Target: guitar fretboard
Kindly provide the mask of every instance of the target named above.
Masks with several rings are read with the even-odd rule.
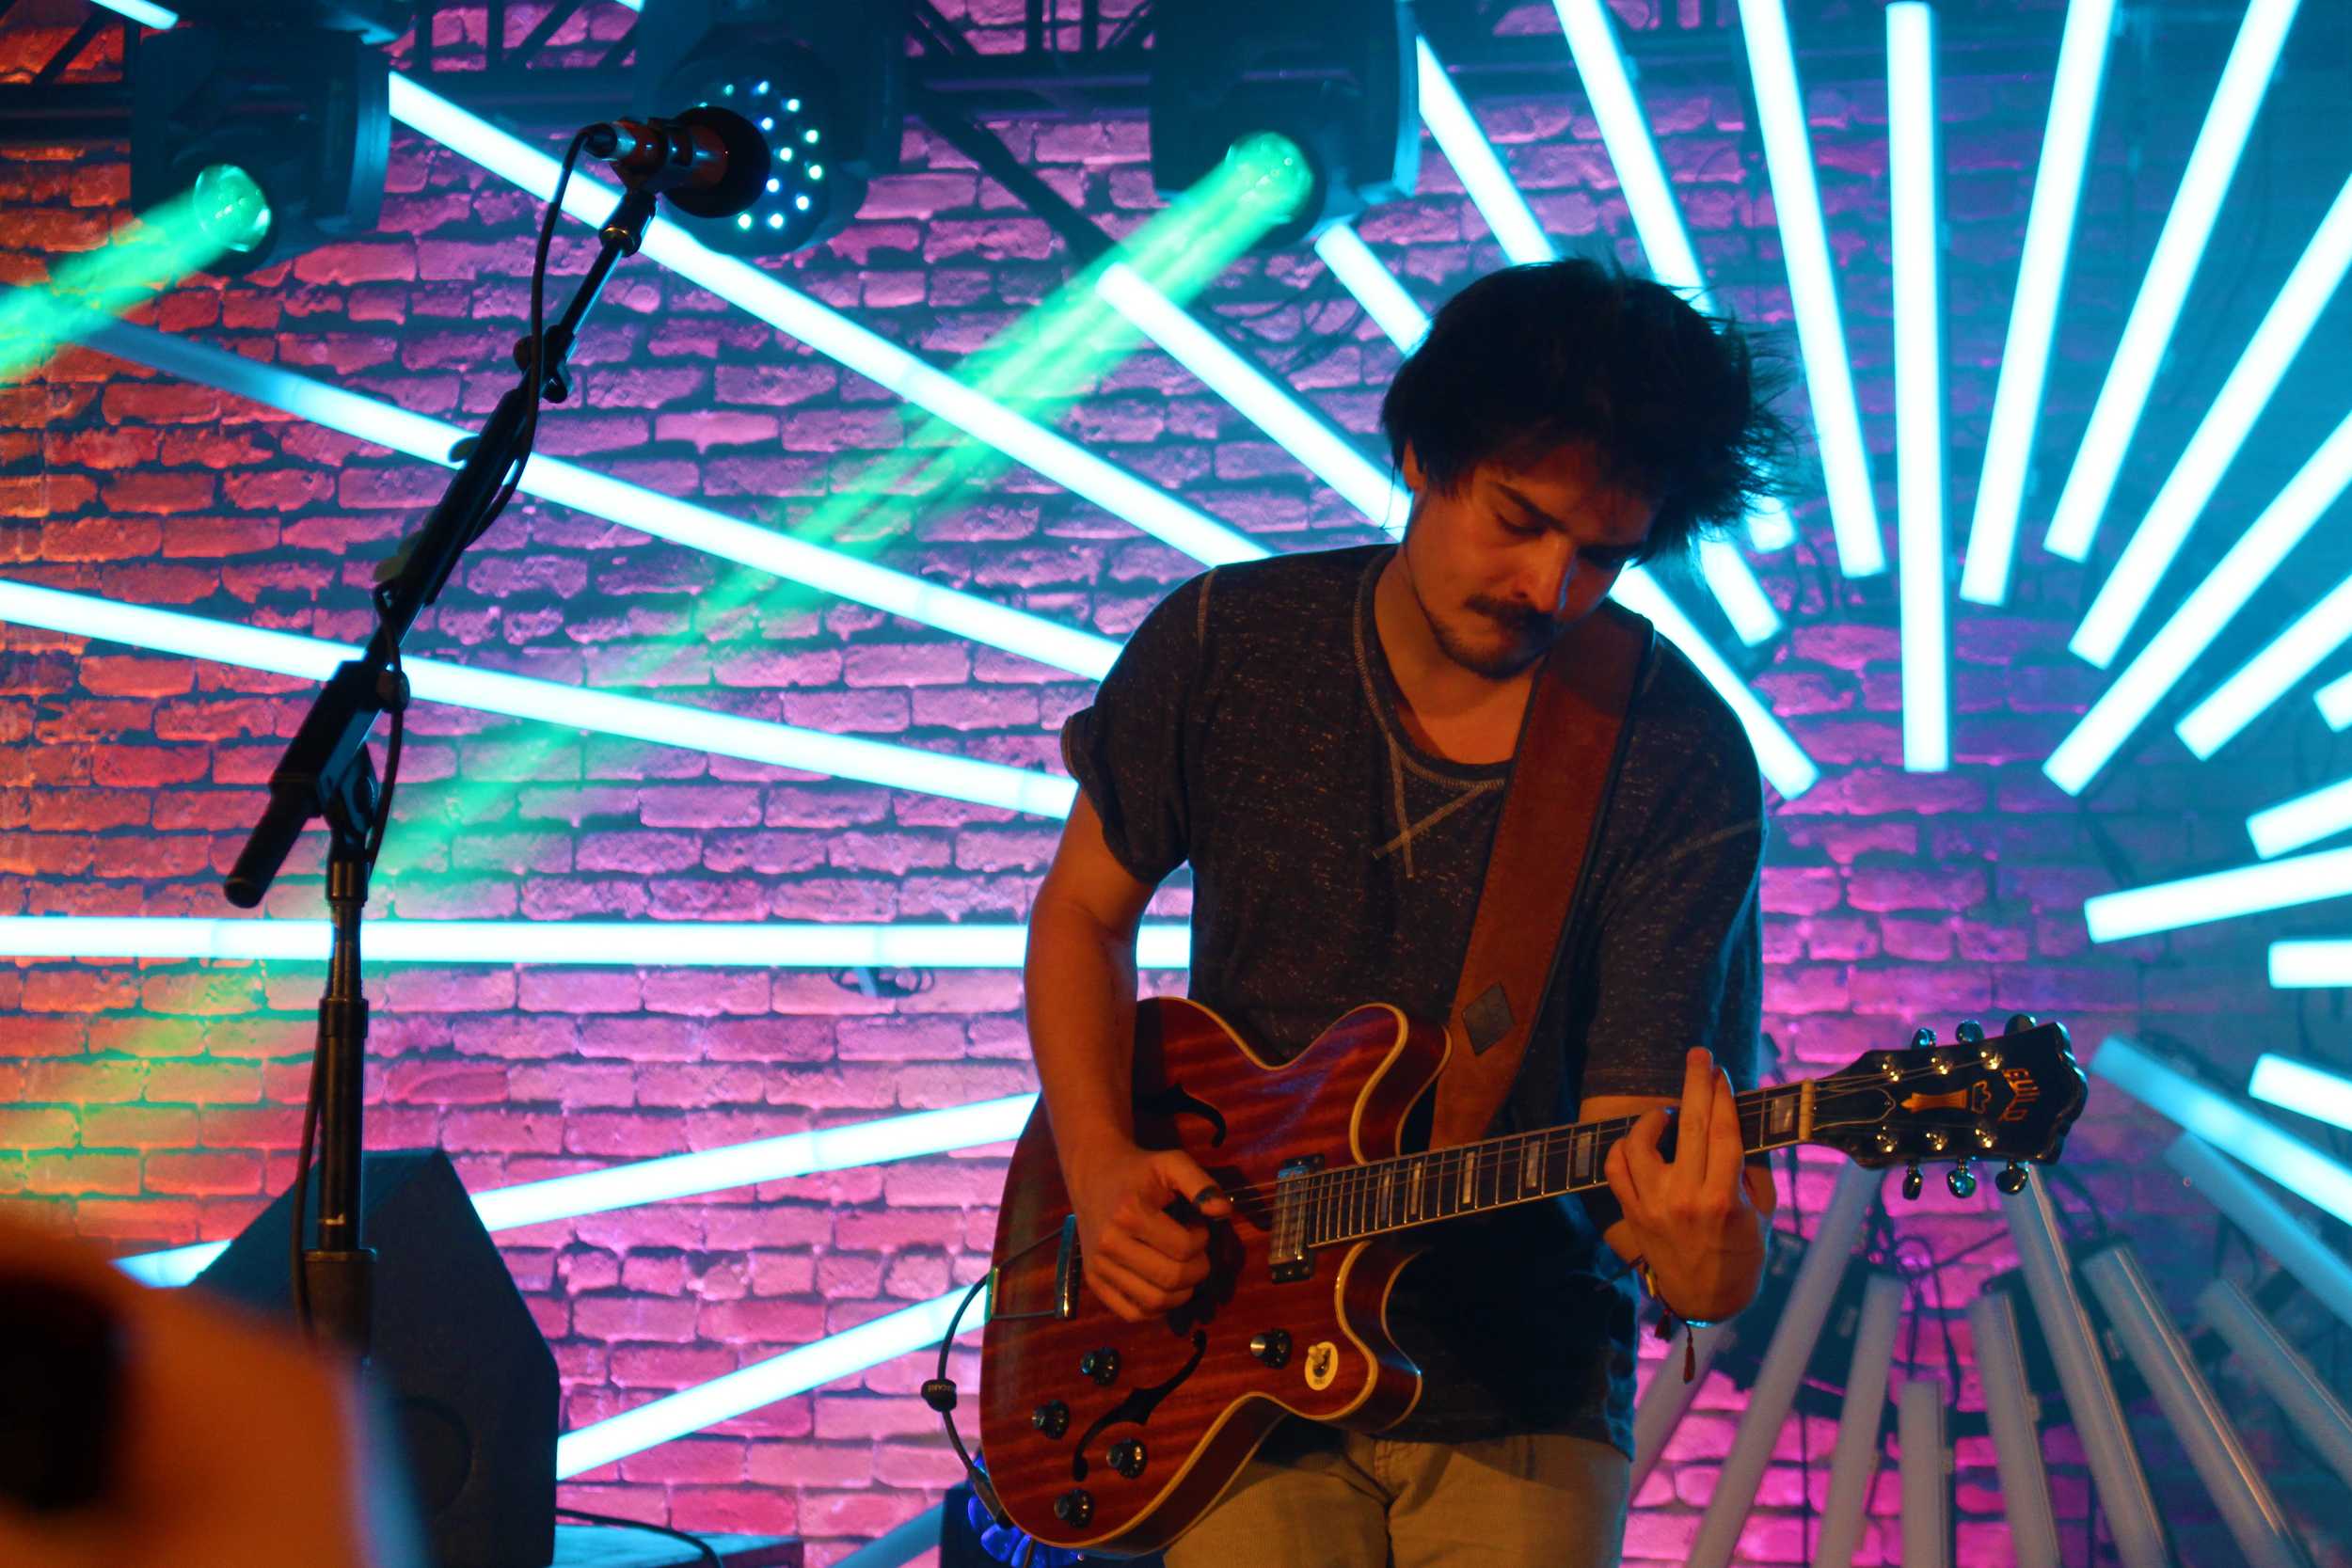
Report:
[[[1632,1127],[1635,1117],[1617,1117],[1523,1133],[1293,1178],[1283,1182],[1277,1223],[1278,1251],[1340,1243],[1433,1222],[1602,1186],[1607,1150]],[[1758,1088],[1737,1096],[1743,1148],[1751,1153],[1779,1148],[1801,1141],[1805,1083]]]

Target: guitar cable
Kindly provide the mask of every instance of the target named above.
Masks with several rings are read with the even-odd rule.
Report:
[[[920,1393],[926,1403],[940,1415],[948,1440],[966,1471],[975,1496],[1000,1528],[1014,1528],[1012,1519],[999,1498],[987,1473],[968,1450],[958,1431],[953,1414],[958,1401],[958,1385],[947,1375],[949,1353],[964,1313],[990,1280],[986,1273],[963,1294],[940,1341],[935,1376],[922,1384]]]

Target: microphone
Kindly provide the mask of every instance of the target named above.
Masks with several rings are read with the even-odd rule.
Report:
[[[680,211],[700,218],[727,217],[753,206],[763,190],[771,153],[763,135],[743,116],[710,105],[699,105],[670,119],[625,119],[590,126],[582,149],[589,156],[610,162],[627,185],[666,195]]]

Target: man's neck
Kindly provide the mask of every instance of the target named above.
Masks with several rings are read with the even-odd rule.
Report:
[[[1498,680],[1457,662],[1439,644],[1411,581],[1409,566],[1401,546],[1384,565],[1374,591],[1375,629],[1406,711],[1403,717],[1417,741],[1436,753],[1467,762],[1497,761],[1509,756],[1535,670]]]

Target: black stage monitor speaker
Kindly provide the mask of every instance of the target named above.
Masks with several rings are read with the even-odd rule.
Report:
[[[449,1162],[439,1150],[366,1153],[362,1170],[362,1241],[376,1252],[371,1378],[396,1420],[406,1453],[411,1485],[435,1568],[542,1568],[553,1559],[558,1381],[553,1357]],[[271,1312],[290,1315],[288,1196],[280,1195],[195,1282],[196,1288]],[[319,1187],[315,1175],[309,1188],[313,1215]]]

